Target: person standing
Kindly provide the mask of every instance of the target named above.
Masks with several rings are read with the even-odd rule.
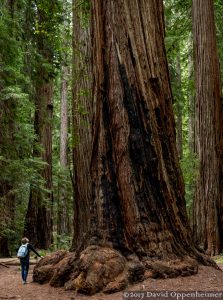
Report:
[[[17,256],[20,260],[21,268],[21,274],[23,282],[23,284],[26,284],[29,270],[30,258],[30,251],[33,251],[38,257],[43,258],[33,247],[29,242],[29,239],[25,237],[21,239],[21,245],[18,251]]]

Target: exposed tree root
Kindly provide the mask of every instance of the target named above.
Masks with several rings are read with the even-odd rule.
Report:
[[[8,268],[10,267],[3,263],[0,263],[0,266],[2,266],[6,268]]]
[[[125,288],[130,284],[141,281],[147,278],[171,278],[179,276],[189,276],[198,273],[198,260],[187,257],[180,259],[165,261],[153,260],[148,258],[141,261],[136,255],[132,255],[126,258],[119,252],[111,248],[95,246],[91,246],[87,248],[77,258],[76,253],[64,251],[58,251],[53,254],[42,259],[35,267],[33,277],[34,281],[41,283],[50,282],[50,285],[56,287],[63,286],[67,289],[72,289],[81,293],[90,295],[102,291],[105,293],[111,293],[119,291]],[[203,264],[210,265],[217,267],[215,263],[210,258],[203,256]]]

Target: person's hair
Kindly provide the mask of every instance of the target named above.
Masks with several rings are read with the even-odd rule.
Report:
[[[22,245],[23,244],[29,243],[29,239],[25,237],[23,237],[21,241]]]

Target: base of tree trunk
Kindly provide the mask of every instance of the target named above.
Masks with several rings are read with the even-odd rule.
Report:
[[[62,250],[56,252],[44,258],[34,267],[33,280],[41,284],[48,282],[55,287],[63,286],[68,290],[74,290],[80,293],[91,295],[101,291],[105,293],[113,293],[124,289],[130,284],[143,281],[148,278],[171,278],[179,276],[189,276],[198,273],[198,260],[207,265],[211,265],[218,268],[216,264],[207,257],[199,254],[200,258],[185,257],[181,259],[167,261],[163,261],[146,258],[140,261],[136,255],[132,255],[125,257],[118,251],[107,247],[89,246],[78,255],[75,253]]]

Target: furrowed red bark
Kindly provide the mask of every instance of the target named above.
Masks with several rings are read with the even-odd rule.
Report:
[[[193,0],[193,29],[194,41],[195,63],[196,91],[195,126],[195,135],[196,139],[195,144],[199,162],[199,175],[197,179],[196,193],[194,204],[193,229],[194,237],[195,241],[210,255],[218,255],[222,250],[223,244],[222,231],[223,227],[222,212],[222,195],[223,191],[222,184],[223,144],[222,132],[223,124],[223,114],[222,107],[220,79],[219,60],[217,51],[215,26],[214,19],[214,6],[212,0],[203,1],[199,0]]]
[[[75,191],[74,200],[74,225],[73,223],[74,232],[72,246],[73,250],[83,247],[83,242],[86,238],[86,234],[89,228],[89,203],[91,196],[90,158],[91,157],[92,139],[92,114],[93,110],[92,91],[92,71],[91,64],[90,41],[90,33],[89,24],[84,26],[81,21],[84,16],[83,9],[78,5],[80,1],[73,0],[73,75],[72,103],[73,117],[73,155]]]
[[[191,242],[185,207],[184,194],[184,188],[177,155],[173,114],[172,109],[172,96],[163,40],[164,36],[164,28],[161,1],[122,1],[118,3],[96,1],[92,3],[94,20],[93,34],[94,46],[93,50],[94,72],[94,97],[96,101],[96,111],[94,119],[94,128],[92,162],[91,166],[93,186],[93,198],[90,206],[92,210],[91,229],[91,239],[103,243],[110,242],[113,247],[130,249],[140,255],[146,254],[157,257],[170,257],[186,254],[185,245],[189,246]]]

